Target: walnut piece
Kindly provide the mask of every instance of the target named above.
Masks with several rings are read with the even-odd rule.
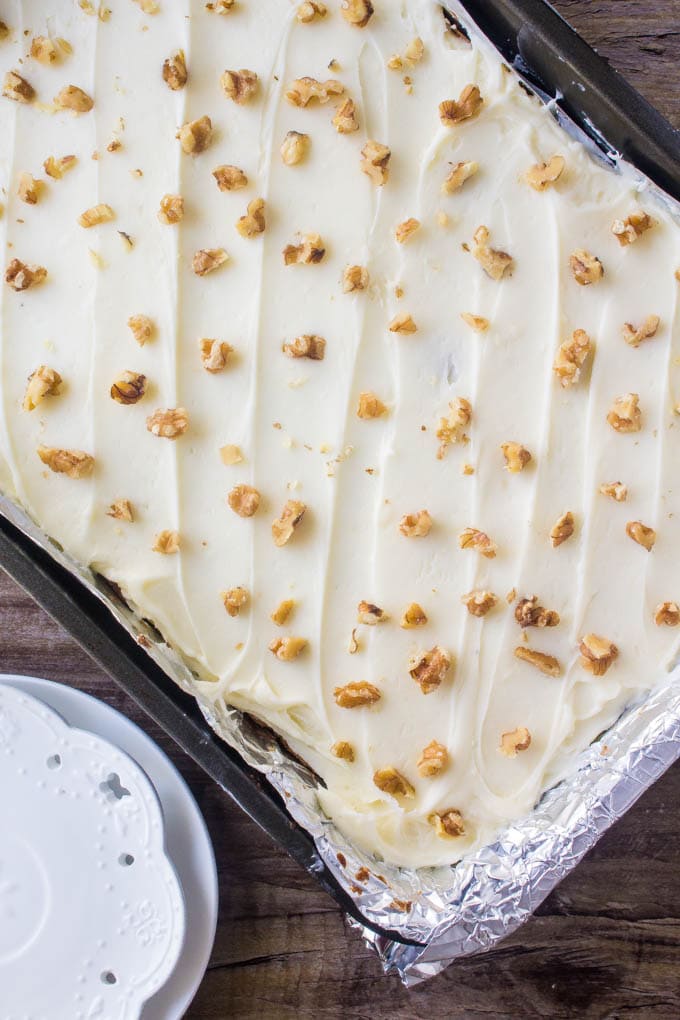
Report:
[[[44,186],[44,182],[36,179],[29,173],[23,172],[19,175],[19,180],[17,192],[19,199],[27,204],[34,205],[38,203]]]
[[[655,225],[655,220],[641,209],[632,213],[624,220],[616,219],[612,225],[612,232],[619,242],[620,246],[627,246],[637,241],[640,236]]]
[[[417,326],[411,315],[407,313],[400,313],[392,319],[389,325],[389,331],[401,335],[414,335],[417,331]]]
[[[371,626],[386,622],[389,618],[389,614],[375,604],[363,600],[358,604],[357,611],[357,622],[364,625]]]
[[[249,203],[247,207],[247,213],[238,220],[236,224],[236,228],[241,236],[245,238],[253,238],[263,233],[266,227],[265,210],[265,200],[261,198],[256,198]]]
[[[238,71],[225,70],[220,79],[220,84],[225,95],[239,105],[243,105],[249,102],[257,92],[259,83],[258,74],[245,68]]]
[[[429,820],[434,827],[437,835],[442,838],[456,838],[465,834],[464,822],[461,812],[456,809],[452,808],[439,812],[435,812],[429,816]]]
[[[529,731],[526,727],[518,727],[515,730],[503,733],[501,737],[500,750],[506,757],[516,757],[517,753],[528,749],[531,744],[531,735]]]
[[[366,290],[369,283],[369,275],[368,271],[365,267],[357,265],[350,265],[343,270],[342,284],[343,294]]]
[[[213,135],[212,122],[209,116],[205,115],[195,120],[184,124],[180,129],[178,136],[182,150],[186,154],[195,155],[201,153],[207,149],[212,141]]]
[[[301,637],[291,636],[282,637],[276,638],[270,643],[269,648],[278,659],[285,662],[296,660],[308,645],[307,640]]]
[[[462,549],[472,549],[477,551],[484,557],[489,559],[497,557],[498,545],[485,533],[472,527],[467,527],[459,536],[459,547]]]
[[[401,520],[398,528],[403,536],[410,538],[426,537],[430,533],[432,526],[432,518],[427,510],[421,510],[421,511],[404,515]]]
[[[571,340],[563,342],[559,348],[553,366],[553,371],[558,378],[562,387],[567,388],[578,382],[582,369],[593,348],[592,342],[588,334],[583,329],[578,329],[573,332]]]
[[[439,687],[452,667],[453,663],[451,656],[441,646],[435,646],[431,649],[415,655],[409,663],[409,674],[419,685],[423,694],[429,694]]]
[[[123,371],[117,378],[112,385],[110,391],[110,397],[117,402],[124,405],[131,405],[137,403],[144,395],[146,391],[146,379],[145,375],[129,371]]]
[[[580,664],[586,670],[596,676],[603,676],[618,656],[618,649],[616,645],[607,639],[592,633],[584,635],[579,645],[579,650],[581,654]]]
[[[221,593],[221,596],[225,609],[230,617],[234,618],[238,616],[243,608],[248,604],[250,596],[247,590],[243,586],[239,586],[232,589],[227,590]]]
[[[506,469],[511,473],[519,473],[532,461],[532,455],[525,447],[518,443],[510,441],[501,444],[501,449],[506,462]]]
[[[35,98],[36,93],[34,89],[27,80],[22,77],[15,71],[10,71],[5,74],[3,81],[2,95],[16,102],[27,104],[32,102]]]
[[[365,392],[361,392],[359,396],[359,402],[357,412],[358,417],[362,419],[376,419],[386,414],[388,410],[387,406],[372,392],[369,391]]]
[[[230,344],[216,339],[204,338],[199,341],[199,346],[202,363],[205,370],[213,374],[219,373],[225,369],[229,356],[234,349]]]
[[[411,783],[395,768],[390,766],[376,770],[373,776],[373,782],[381,791],[389,795],[397,798],[402,797],[408,799],[415,797],[415,790]]]
[[[400,621],[400,627],[403,629],[414,629],[427,624],[428,620],[426,613],[418,603],[410,603],[404,611]]]
[[[458,101],[446,100],[439,104],[439,114],[441,122],[445,127],[451,127],[463,121],[477,116],[485,103],[477,85],[468,84],[461,92]]]
[[[338,741],[332,745],[331,752],[334,756],[340,759],[345,760],[351,763],[355,762],[355,753],[351,744],[346,741]]]
[[[153,320],[148,316],[139,314],[131,316],[128,320],[127,324],[131,331],[136,342],[142,346],[153,337],[155,330],[155,326]]]
[[[37,453],[41,461],[55,473],[65,474],[71,478],[76,479],[87,477],[92,473],[94,466],[94,457],[80,450],[55,448],[41,445],[37,448]]]
[[[537,191],[544,191],[558,181],[562,174],[565,168],[565,159],[560,155],[554,155],[548,162],[540,162],[530,167],[525,174],[525,178],[528,184]]]
[[[623,433],[635,433],[640,431],[642,426],[642,414],[639,405],[639,395],[635,393],[629,393],[615,399],[607,415],[607,422],[615,431]]]
[[[440,418],[436,436],[440,440],[440,444],[437,455],[438,460],[443,458],[449,445],[464,444],[469,443],[469,438],[465,431],[472,421],[472,407],[469,401],[465,398],[458,397],[449,403],[449,415],[445,418]]]
[[[220,456],[222,463],[229,467],[243,462],[243,455],[239,446],[231,444],[227,444],[219,449]]]
[[[317,234],[308,234],[303,236],[302,240],[298,245],[288,244],[283,250],[284,264],[287,266],[297,264],[318,264],[324,259],[326,252],[325,246],[321,237]]]
[[[348,97],[341,103],[332,119],[333,125],[338,133],[343,134],[350,134],[359,130],[359,122],[354,101]]]
[[[74,167],[78,158],[74,155],[69,155],[58,158],[50,156],[43,162],[43,168],[48,176],[55,180],[62,179],[64,175]]]
[[[562,672],[560,663],[554,656],[531,649],[522,645],[515,648],[514,653],[515,657],[530,664],[546,675],[554,677],[560,677]]]
[[[232,165],[221,165],[211,172],[216,181],[220,191],[225,192],[239,190],[248,186],[248,177],[242,169]]]
[[[345,91],[345,86],[337,80],[329,80],[322,82],[310,77],[304,77],[295,80],[290,84],[286,92],[286,98],[291,105],[298,107],[305,108],[311,103],[317,101],[320,105],[324,105],[332,99],[343,95]]]
[[[622,330],[624,340],[630,345],[636,348],[644,341],[652,338],[656,336],[660,323],[660,317],[656,315],[649,315],[637,329],[630,323],[625,323]]]
[[[457,162],[452,168],[442,185],[441,191],[445,194],[452,194],[458,190],[470,179],[477,174],[480,165],[474,161]]]
[[[158,409],[146,419],[147,430],[155,436],[174,440],[187,431],[189,424],[188,412],[182,407],[171,409]]]
[[[514,260],[510,255],[503,251],[491,248],[488,243],[490,235],[487,227],[482,225],[475,231],[474,238],[475,246],[472,250],[472,255],[480,264],[486,273],[491,279],[499,281],[507,274],[512,273],[514,266]]]
[[[195,275],[202,277],[211,273],[229,261],[229,254],[222,248],[214,248],[212,249],[203,249],[196,252],[192,261],[192,268]]]
[[[649,552],[653,549],[656,541],[656,534],[655,530],[639,521],[634,521],[626,523],[626,535]]]
[[[517,622],[522,628],[533,627],[537,627],[541,628],[557,626],[560,622],[560,616],[556,611],[548,610],[538,604],[538,597],[534,595],[530,598],[522,598],[519,602],[515,609],[515,618]]]
[[[5,273],[5,282],[15,291],[20,292],[43,283],[47,276],[47,271],[44,267],[35,265],[27,265],[15,257],[9,264]]]
[[[57,395],[62,382],[62,378],[57,371],[41,364],[29,377],[23,403],[23,410],[31,412],[48,396]]]
[[[325,4],[319,0],[306,0],[297,8],[296,17],[299,22],[306,24],[325,17],[327,13],[327,9]]]
[[[183,89],[187,82],[188,76],[184,51],[180,49],[170,57],[165,60],[162,69],[162,78],[171,90],[176,91]]]
[[[274,520],[271,526],[271,530],[275,545],[278,547],[282,547],[287,544],[292,537],[294,532],[303,520],[307,507],[305,503],[297,500],[289,500],[285,503],[280,517]]]
[[[575,280],[580,286],[587,286],[597,282],[604,276],[604,269],[600,260],[587,251],[582,249],[577,249],[570,257],[570,267]]]
[[[113,209],[107,204],[101,203],[84,211],[78,218],[78,224],[82,227],[86,229],[111,221],[116,218]]]
[[[374,12],[374,8],[371,0],[342,0],[341,13],[343,18],[351,25],[361,28],[365,27],[368,23]]]
[[[600,493],[607,496],[617,502],[625,502],[627,498],[628,492],[627,486],[620,482],[611,482],[601,484],[599,488]]]
[[[341,687],[334,688],[334,698],[337,705],[342,708],[349,709],[371,706],[381,699],[381,693],[377,687],[370,683],[365,681],[360,681],[347,684]]]
[[[259,491],[254,487],[244,484],[239,484],[230,491],[227,497],[227,502],[230,508],[242,518],[249,518],[255,515],[259,509],[261,497]]]
[[[292,166],[297,165],[305,159],[309,151],[311,144],[311,140],[309,135],[295,131],[289,131],[286,136],[280,150],[283,163],[288,166]]]
[[[481,618],[487,615],[487,613],[495,607],[498,601],[498,597],[492,592],[487,590],[473,590],[461,597],[461,601],[467,608],[471,616]]]
[[[173,194],[165,194],[161,199],[159,211],[157,215],[160,222],[166,225],[175,225],[182,221],[184,214],[184,200],[182,196]]]
[[[237,4],[237,0],[211,0],[211,2],[206,3],[206,9],[209,11],[220,15],[227,14],[234,10]]]
[[[410,218],[397,226],[395,233],[396,242],[403,244],[421,227],[420,221],[414,218]]]
[[[674,627],[680,625],[680,607],[676,602],[669,601],[659,604],[656,608],[654,617],[655,625],[660,626],[664,625]]]
[[[567,511],[558,518],[550,532],[550,537],[553,548],[556,548],[566,541],[574,534],[575,528],[575,519],[572,511]]]
[[[294,599],[288,599],[280,602],[276,609],[271,613],[270,617],[274,623],[280,626],[285,625],[292,613],[296,604]]]
[[[445,770],[449,762],[449,755],[445,746],[433,739],[423,750],[417,764],[417,768],[421,777],[428,778],[438,775]]]
[[[121,520],[130,523],[134,521],[134,510],[130,501],[126,499],[120,499],[111,504],[106,511],[106,515],[118,520]]]
[[[282,346],[283,352],[289,357],[297,359],[306,358],[312,360],[320,361],[324,359],[325,355],[326,341],[321,337],[314,335],[303,335],[295,338],[292,342],[284,342]]]
[[[54,99],[54,104],[60,109],[69,110],[78,114],[88,112],[92,110],[94,103],[92,99],[88,94],[78,87],[73,85],[68,85],[63,88]]]
[[[180,548],[180,536],[178,532],[173,530],[163,530],[155,536],[154,543],[152,547],[152,551],[165,555],[173,555],[179,552]]]
[[[386,146],[374,140],[368,140],[361,151],[362,159],[360,165],[362,170],[376,186],[383,187],[389,179],[389,165],[391,157],[391,150]]]

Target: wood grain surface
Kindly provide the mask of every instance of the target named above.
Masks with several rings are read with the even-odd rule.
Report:
[[[211,964],[186,1020],[226,1020],[230,1018],[365,1018],[369,1020],[427,1020],[431,1018],[648,1018],[680,1018],[680,765],[670,770],[600,842],[571,876],[548,898],[534,919],[492,953],[451,966],[442,976],[408,993],[394,977],[384,977],[376,959],[346,925],[336,904],[229,800],[117,687],[61,629],[6,577],[0,573],[0,671],[32,673],[80,687],[114,705],[135,720],[167,751],[188,781],[207,820],[215,847],[220,879],[220,920]],[[586,38],[675,124],[680,127],[680,0],[554,0],[555,5]]]

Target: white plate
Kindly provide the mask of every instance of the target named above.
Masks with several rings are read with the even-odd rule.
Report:
[[[168,758],[153,741],[128,719],[109,706],[73,688],[37,678],[0,675],[0,682],[34,695],[53,708],[71,725],[103,737],[134,759],[149,777],[161,801],[165,834],[165,850],[174,867],[184,892],[186,916],[186,937],[179,961],[168,981],[145,1005],[141,1014],[142,1020],[179,1020],[187,1009],[199,986],[208,963],[216,928],[218,896],[216,866],[211,842],[201,814],[184,781]],[[0,1019],[5,1020],[4,1004],[0,999]],[[75,1011],[67,1016],[69,1020],[76,1016]]]

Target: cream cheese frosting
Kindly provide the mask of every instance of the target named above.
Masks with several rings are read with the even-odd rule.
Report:
[[[451,863],[524,813],[640,690],[651,686],[676,661],[680,597],[680,332],[678,317],[680,231],[670,207],[630,173],[605,169],[559,127],[482,39],[467,40],[450,31],[435,0],[374,1],[372,5],[259,0],[206,4],[185,0],[23,3],[7,0],[0,60],[5,86],[0,102],[3,282],[0,294],[0,483],[70,555],[111,579],[193,667],[200,698],[232,704],[269,723],[321,776],[320,806],[357,844],[396,864],[413,867]],[[47,278],[34,280],[23,266],[45,268]]]

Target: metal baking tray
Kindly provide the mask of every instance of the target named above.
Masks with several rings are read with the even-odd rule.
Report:
[[[0,512],[0,565],[56,620],[60,623],[143,709],[233,798],[254,821],[318,880],[377,946],[382,942],[415,947],[423,944],[366,918],[321,857],[310,834],[293,820],[283,801],[263,776],[214,733],[192,697],[178,687],[91,590]],[[546,0],[460,0],[461,6],[532,89],[582,131],[585,139],[613,164],[621,156],[674,198],[680,200],[680,134],[570,28]]]

